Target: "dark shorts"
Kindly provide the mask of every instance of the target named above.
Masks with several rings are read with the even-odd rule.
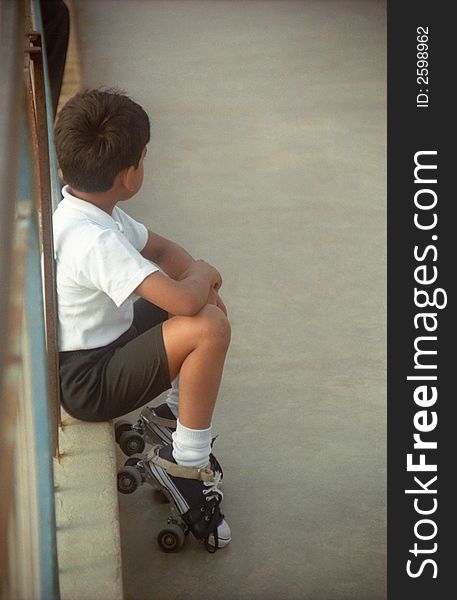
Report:
[[[87,421],[104,421],[124,415],[142,406],[171,387],[168,364],[162,333],[162,322],[168,319],[168,314],[163,310],[140,298],[134,304],[134,319],[131,327],[115,341],[106,346],[94,349],[63,352],[59,354],[60,366],[61,402],[66,411],[76,418]]]

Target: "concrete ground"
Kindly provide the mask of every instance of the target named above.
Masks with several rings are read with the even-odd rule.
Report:
[[[386,597],[386,332],[386,91],[385,87],[386,21],[383,1],[215,1],[79,0],[77,6],[85,85],[120,86],[145,107],[152,120],[152,132],[144,188],[126,209],[154,230],[184,245],[193,255],[218,265],[224,277],[223,297],[230,311],[233,339],[214,420],[214,431],[220,434],[215,451],[225,469],[224,509],[234,535],[230,547],[211,556],[191,538],[179,555],[164,555],[154,540],[167,515],[167,506],[157,502],[150,487],[120,498],[125,593],[128,600],[240,599],[377,600]]]

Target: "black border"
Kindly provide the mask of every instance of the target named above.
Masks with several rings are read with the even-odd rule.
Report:
[[[457,571],[454,504],[453,485],[457,452],[457,422],[455,418],[456,393],[453,378],[456,355],[455,279],[457,275],[457,256],[454,243],[457,220],[455,206],[457,202],[454,180],[457,169],[454,139],[456,130],[455,105],[451,88],[455,87],[456,27],[451,16],[453,2],[429,1],[391,0],[388,5],[388,599],[445,599],[454,596],[453,577]],[[437,579],[432,578],[433,569],[431,565],[425,567],[420,577],[413,579],[405,572],[408,558],[415,560],[416,573],[420,560],[408,552],[415,542],[414,525],[422,517],[414,511],[414,496],[405,494],[405,490],[414,487],[413,474],[406,470],[406,454],[413,452],[414,415],[420,408],[414,403],[413,392],[418,383],[405,380],[408,375],[419,374],[414,369],[414,339],[420,334],[414,327],[414,315],[421,310],[414,306],[414,269],[420,264],[413,258],[414,245],[424,248],[429,244],[435,244],[438,251],[437,261],[427,260],[427,265],[437,265],[438,281],[428,288],[439,287],[446,289],[448,303],[446,307],[436,311],[439,324],[437,330],[436,354],[438,400],[431,410],[436,410],[438,418],[437,428],[422,438],[439,442],[437,450],[427,450],[428,460],[437,459],[438,473],[423,473],[423,481],[436,474],[438,509],[430,518],[434,519],[438,527],[436,538],[422,546],[438,544],[437,552],[423,557],[435,559],[438,570]],[[422,150],[437,150],[437,157],[428,159],[437,163],[437,184],[432,186],[438,195],[437,214],[439,223],[434,231],[420,231],[414,225],[414,195],[418,188],[414,181],[414,154]],[[420,87],[416,80],[417,29],[421,26],[429,28],[429,104],[428,108],[416,108],[416,97]],[[435,242],[431,240],[432,233],[439,237]],[[432,371],[421,371],[430,376]]]

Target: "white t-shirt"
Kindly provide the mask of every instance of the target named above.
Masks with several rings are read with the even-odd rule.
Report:
[[[55,249],[59,322],[59,350],[65,351],[97,348],[108,344],[116,339],[131,326],[133,319],[133,302],[136,297],[132,292],[149,275],[159,269],[140,254],[147,241],[148,231],[144,225],[136,221],[116,206],[111,216],[91,203],[73,196],[66,185],[62,190],[63,198],[53,216],[54,245]]]

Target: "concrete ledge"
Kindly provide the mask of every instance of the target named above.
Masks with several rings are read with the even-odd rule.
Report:
[[[60,434],[60,450],[62,455],[59,461],[54,460],[58,558],[60,577],[61,600],[123,600],[122,573],[118,506],[116,482],[116,457],[113,427],[111,422],[93,423],[78,421],[62,411],[63,427]]]

